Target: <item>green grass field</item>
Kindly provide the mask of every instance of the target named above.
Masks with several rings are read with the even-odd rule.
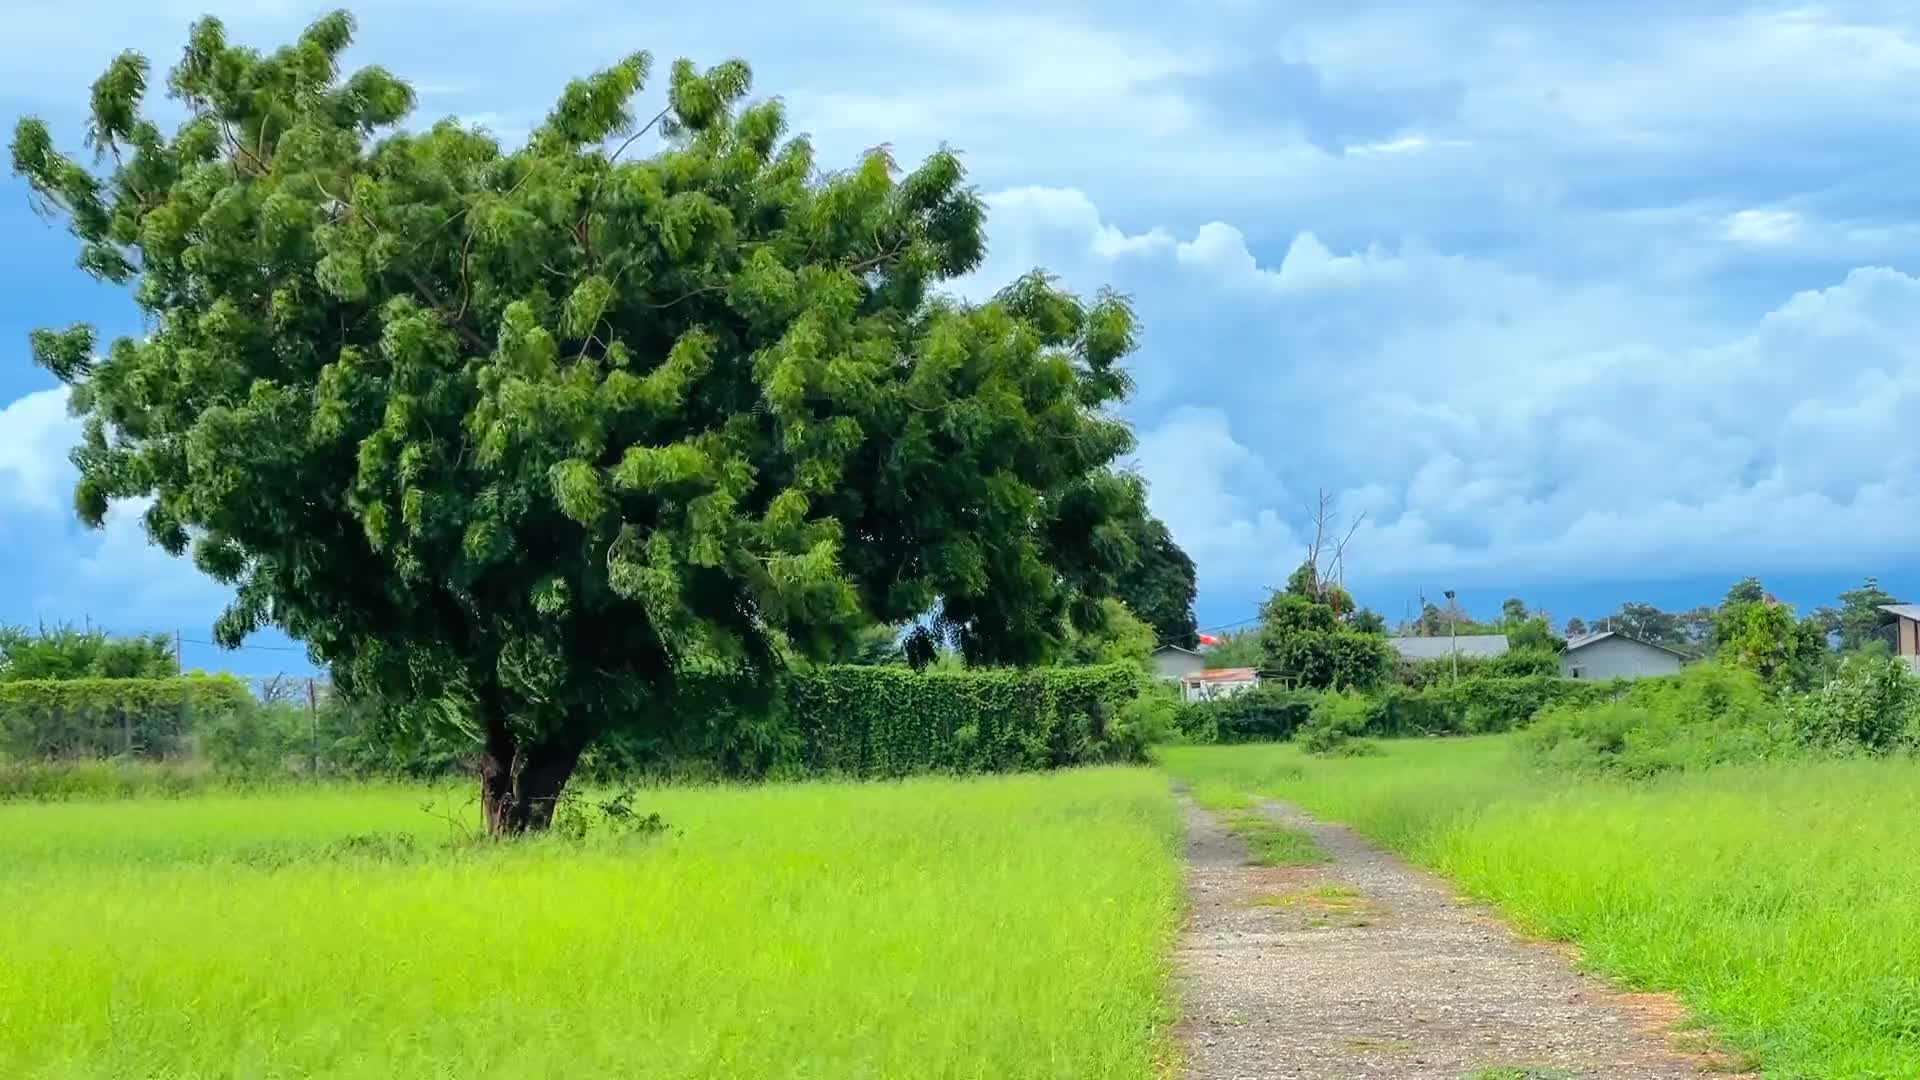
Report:
[[[1163,778],[1147,770],[1106,769],[996,779],[662,790],[644,795],[639,810],[661,812],[671,828],[663,837],[495,844],[449,841],[474,814],[464,789],[352,788],[95,803],[0,804],[0,1069],[2,1077],[885,1077],[1150,1077],[1167,1054],[1167,963],[1179,911],[1178,823]]]
[[[1591,966],[1635,987],[1673,991],[1732,1045],[1756,1055],[1770,1077],[1920,1077],[1920,762],[1842,761],[1718,769],[1648,785],[1570,781],[1533,772],[1516,760],[1505,738],[1389,741],[1381,758],[1311,759],[1290,746],[1175,747],[1162,752],[1165,768],[1224,799],[1223,790],[1254,791],[1292,800],[1441,871],[1537,933],[1578,943]]]

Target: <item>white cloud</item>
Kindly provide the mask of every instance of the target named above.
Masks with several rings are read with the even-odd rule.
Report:
[[[1556,281],[1417,246],[1336,255],[1309,232],[1295,235],[1276,269],[1260,262],[1238,229],[1216,221],[1173,243],[1159,230],[1128,233],[1100,220],[1082,196],[1025,192],[1010,204],[991,196],[993,239],[1063,271],[1067,284],[1082,291],[1116,279],[1137,297],[1145,331],[1134,369],[1142,386],[1140,468],[1152,483],[1152,503],[1200,564],[1206,589],[1271,582],[1298,560],[1305,493],[1325,485],[1369,518],[1354,541],[1354,574],[1481,576],[1489,580],[1625,580],[1690,572],[1846,568],[1906,558],[1920,541],[1920,450],[1905,419],[1920,414],[1920,279],[1890,269],[1858,269],[1830,287],[1793,294],[1746,327],[1722,326],[1672,296]]]
[[[1409,134],[1383,140],[1348,143],[1344,149],[1346,154],[1361,157],[1371,156],[1416,154],[1437,149],[1463,149],[1472,147],[1473,141],[1464,139],[1434,139],[1422,134]]]
[[[67,504],[66,494],[71,486],[72,469],[66,459],[66,451],[78,441],[81,424],[67,413],[68,391],[63,387],[30,393],[0,408],[0,513],[15,509],[43,512],[62,510]]]
[[[1799,235],[1801,222],[1798,214],[1785,210],[1743,209],[1727,216],[1724,223],[1724,235],[1732,242],[1762,246],[1770,246],[1788,243]]]

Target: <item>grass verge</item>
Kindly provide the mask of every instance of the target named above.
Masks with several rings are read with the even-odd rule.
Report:
[[[671,828],[644,841],[459,843],[466,793],[400,787],[326,788],[180,799],[0,804],[0,1075],[12,1078],[167,1076],[755,1077],[923,1076],[1150,1077],[1166,1054],[1167,960],[1180,909],[1177,817],[1162,779],[1146,770],[1102,769],[1013,778],[660,790],[642,798]]]

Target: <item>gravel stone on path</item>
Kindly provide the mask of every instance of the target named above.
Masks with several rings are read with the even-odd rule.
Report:
[[[1484,910],[1459,901],[1445,884],[1363,841],[1347,828],[1321,823],[1289,805],[1267,802],[1259,810],[1275,821],[1311,834],[1333,861],[1309,868],[1248,866],[1246,847],[1212,815],[1185,800],[1190,914],[1175,957],[1183,1018],[1176,1028],[1188,1080],[1359,1080],[1363,1078],[1461,1080],[1495,1068],[1503,1078],[1672,1078],[1700,1076],[1708,1060],[1676,1050],[1671,1029],[1684,1016],[1669,998],[1623,993],[1573,970],[1562,950],[1522,940]]]

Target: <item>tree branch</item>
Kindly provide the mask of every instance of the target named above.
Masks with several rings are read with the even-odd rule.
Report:
[[[493,346],[477,333],[465,325],[459,316],[449,312],[441,305],[433,291],[417,273],[409,269],[403,269],[402,273],[414,286],[418,294],[462,340],[484,353],[492,352]]]

